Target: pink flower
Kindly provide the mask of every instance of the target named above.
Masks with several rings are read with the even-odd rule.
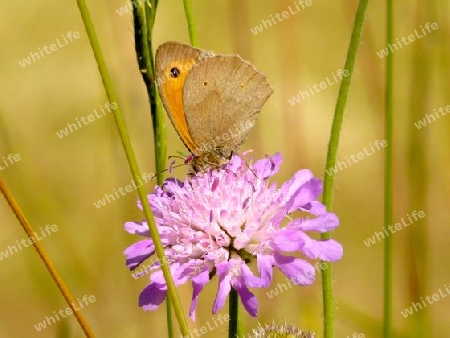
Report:
[[[325,206],[316,200],[322,191],[322,183],[308,170],[300,170],[278,189],[275,183],[269,185],[269,180],[279,169],[282,159],[278,152],[273,157],[260,160],[249,166],[238,156],[233,156],[230,162],[219,169],[199,174],[183,182],[169,178],[148,197],[158,228],[175,284],[180,285],[191,279],[193,290],[190,317],[194,319],[199,294],[207,283],[217,274],[219,281],[218,290],[213,306],[213,314],[223,307],[231,288],[237,291],[246,310],[253,316],[257,317],[258,301],[249,288],[269,287],[273,274],[273,267],[276,267],[297,285],[307,285],[313,283],[316,269],[307,261],[284,253],[300,251],[306,258],[337,262],[342,256],[342,246],[333,239],[321,241],[310,238],[305,231],[326,232],[335,229],[340,224],[335,214],[326,212]],[[128,267],[134,270],[145,260],[156,253],[147,224],[143,222],[126,222],[125,231],[147,237],[125,249]],[[139,304],[144,310],[154,310],[165,300],[167,289],[160,267],[160,262],[154,262],[149,272],[151,281],[140,295]],[[283,219],[296,210],[302,211],[311,217],[291,219],[286,226],[281,226]],[[253,261],[257,262],[258,277],[250,270],[249,265]]]

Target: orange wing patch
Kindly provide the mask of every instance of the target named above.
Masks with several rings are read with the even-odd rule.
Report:
[[[160,84],[160,89],[165,100],[166,109],[171,120],[175,128],[183,142],[190,151],[194,150],[196,146],[190,135],[186,120],[183,101],[183,90],[186,77],[195,64],[194,58],[186,61],[173,61],[164,71],[164,75],[165,79]]]

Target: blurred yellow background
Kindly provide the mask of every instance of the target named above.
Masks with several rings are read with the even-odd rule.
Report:
[[[166,337],[165,306],[154,312],[144,312],[137,305],[139,293],[148,282],[147,278],[134,279],[126,267],[123,250],[138,239],[122,230],[126,221],[141,219],[142,215],[136,206],[137,195],[134,191],[99,209],[93,203],[132,181],[112,115],[107,115],[60,139],[56,133],[83,116],[90,114],[108,101],[75,1],[18,1],[0,4],[0,71],[0,166],[9,154],[19,154],[21,159],[0,171],[0,176],[10,188],[35,229],[56,223],[58,230],[41,241],[75,297],[94,295],[96,301],[85,308],[85,313],[98,337]],[[395,158],[394,167],[395,201],[394,220],[398,221],[414,210],[423,210],[427,217],[395,234],[393,312],[396,337],[413,337],[417,322],[428,316],[432,337],[450,336],[450,298],[442,299],[405,319],[400,312],[423,297],[434,294],[450,282],[448,264],[450,237],[449,220],[445,205],[450,193],[450,175],[445,166],[450,163],[448,130],[450,117],[443,117],[418,130],[413,124],[436,109],[450,104],[449,3],[444,1],[398,1],[394,37],[407,36],[427,22],[438,22],[438,29],[394,53]],[[281,151],[284,161],[276,180],[281,183],[302,168],[309,168],[323,179],[328,139],[338,90],[338,83],[293,106],[287,100],[344,67],[357,1],[313,1],[311,6],[257,34],[253,34],[251,29],[293,5],[295,0],[204,0],[192,2],[201,48],[219,53],[238,54],[251,62],[268,77],[275,91],[263,109],[256,125],[242,149],[253,149],[255,158]],[[333,235],[344,247],[344,258],[334,265],[337,338],[362,333],[367,337],[382,336],[383,241],[367,247],[363,241],[383,228],[383,173],[384,149],[338,172],[335,183],[334,208],[342,223]],[[120,8],[130,3],[123,0],[87,2],[116,88],[142,172],[155,172],[152,127],[146,90],[137,66],[130,12],[119,15]],[[29,247],[0,260],[0,337],[83,337],[73,315],[38,333],[33,325],[67,306],[33,248]],[[338,158],[342,161],[384,137],[384,61],[375,53],[385,48],[385,8],[382,2],[373,1],[370,5],[347,104]],[[292,288],[271,299],[266,294],[267,290],[254,290],[260,304],[257,321],[246,314],[243,318],[248,332],[259,323],[288,321],[322,334],[322,301],[319,275],[314,286]],[[189,42],[182,1],[160,1],[154,31],[154,47],[168,40]],[[0,198],[1,252],[26,237],[4,199]],[[214,323],[211,310],[217,287],[216,277],[201,294],[195,323],[189,323],[192,329]],[[23,68],[19,62],[70,32],[79,32],[80,37]],[[167,118],[168,156],[185,149]],[[191,285],[180,287],[183,306],[188,311],[191,297]],[[201,337],[226,337],[227,327],[223,325]],[[277,271],[272,286],[285,282],[283,275]],[[174,175],[183,178],[186,168],[179,168]],[[425,280],[426,289],[418,287],[417,280]],[[154,189],[152,182],[146,185],[148,193]]]

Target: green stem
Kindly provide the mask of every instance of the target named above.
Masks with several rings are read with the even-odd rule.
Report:
[[[161,186],[163,182],[163,173],[166,168],[166,153],[167,149],[165,127],[165,114],[159,103],[155,82],[155,63],[153,54],[152,39],[152,34],[158,0],[152,0],[154,10],[148,6],[145,9],[145,15],[147,23],[147,38],[146,36],[149,54],[149,62],[148,66],[150,70],[149,74],[152,81],[147,87],[150,103],[151,113],[154,133],[155,155],[155,159],[157,171],[157,183]]]
[[[189,34],[191,45],[196,46],[198,45],[198,40],[196,28],[193,16],[192,4],[190,0],[183,0],[184,4],[185,13],[188,26]]]
[[[32,228],[19,206],[4,182],[0,179],[0,190],[14,213],[29,239],[33,239],[32,242],[34,247],[60,291],[77,320],[87,337],[95,337],[95,335],[79,308],[75,306],[76,302],[74,297],[71,294],[68,288],[57,271],[45,249],[32,229]]]
[[[164,117],[164,113],[158,103],[158,97],[155,84],[155,64],[152,45],[152,33],[156,15],[158,0],[150,0],[150,2],[145,1],[143,6],[139,1],[133,8],[133,15],[135,38],[135,46],[139,67],[146,87],[149,100],[154,140],[155,159],[157,183],[160,187],[163,183],[164,177],[163,173],[165,169],[166,161],[166,152],[167,148],[166,139]],[[174,334],[172,323],[172,311],[170,294],[167,294],[166,301],[166,317],[168,333],[168,338],[172,338]]]
[[[330,169],[335,166],[341,128],[343,121],[343,115],[345,108],[356,58],[357,50],[359,46],[366,11],[368,4],[368,0],[360,0],[355,19],[344,70],[349,72],[348,76],[343,77],[339,90],[328,148],[326,166],[326,173],[330,172],[330,174],[325,174],[324,179],[324,183],[323,202],[328,211],[332,209],[334,171]],[[322,270],[323,304],[324,308],[324,338],[331,338],[335,336],[334,319],[335,321],[334,304],[334,299],[332,287],[332,278],[331,263],[325,262],[327,267]],[[320,237],[324,240],[331,238],[331,233],[325,233]]]
[[[116,94],[108,71],[88,9],[84,0],[77,0],[77,2],[94,54],[108,98],[111,103],[118,102]],[[141,175],[125,124],[120,107],[112,111],[114,116],[130,168],[133,178],[135,182],[141,182]],[[143,185],[138,184],[137,190],[150,231],[151,236],[154,243],[157,256],[160,262],[166,262],[164,251],[158,231],[148,202],[145,190]],[[182,310],[180,299],[177,293],[169,268],[167,264],[161,264],[163,273],[178,321],[181,331],[184,336],[189,335],[188,325],[184,314]]]
[[[233,338],[240,337],[239,318],[239,299],[237,291],[233,288],[232,288],[230,292],[229,299],[229,315],[230,319],[229,324],[229,331],[228,336],[229,338]]]
[[[151,6],[145,6],[145,15],[147,31],[145,40],[147,41],[147,46],[149,58],[147,65],[147,69],[149,69],[149,74],[152,81],[147,88],[150,104],[150,108],[152,120],[154,139],[155,158],[157,177],[157,185],[162,186],[164,179],[163,173],[166,168],[166,162],[167,148],[165,126],[165,118],[164,113],[159,104],[155,81],[155,64],[153,50],[152,37],[153,27],[155,22],[156,12],[158,4],[158,0],[152,0]],[[174,333],[172,323],[172,310],[170,294],[167,294],[166,301],[166,317],[168,334],[168,338],[174,337]]]

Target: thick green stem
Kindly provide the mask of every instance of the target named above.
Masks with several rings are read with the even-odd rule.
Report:
[[[332,209],[334,171],[330,169],[335,167],[341,129],[343,121],[343,116],[346,104],[358,48],[360,43],[362,29],[368,4],[368,0],[360,0],[355,19],[351,38],[347,54],[344,72],[349,72],[343,78],[339,90],[331,132],[327,155],[326,172],[324,179],[324,183],[323,202],[328,211]],[[335,322],[334,299],[332,287],[332,278],[331,263],[326,262],[326,268],[322,270],[323,305],[324,307],[324,338],[333,338],[335,335],[334,320]],[[331,233],[325,233],[320,237],[324,240],[331,238]]]
[[[233,338],[240,337],[239,320],[239,299],[238,294],[236,290],[232,288],[229,295],[229,315],[230,319],[229,324],[229,331],[228,336],[229,338]]]
[[[118,102],[116,93],[109,74],[88,9],[84,0],[77,0],[77,2],[94,54],[108,98],[111,103]],[[121,111],[120,106],[113,111],[114,116],[130,168],[133,178],[137,182],[141,182],[141,175],[125,124]],[[144,187],[143,185],[139,184],[137,190],[150,231],[151,236],[154,243],[157,256],[160,262],[167,262],[159,234],[149,205]],[[162,270],[179,324],[182,334],[186,336],[189,335],[188,325],[184,314],[182,310],[181,302],[171,275],[170,270],[167,264],[161,264]]]

